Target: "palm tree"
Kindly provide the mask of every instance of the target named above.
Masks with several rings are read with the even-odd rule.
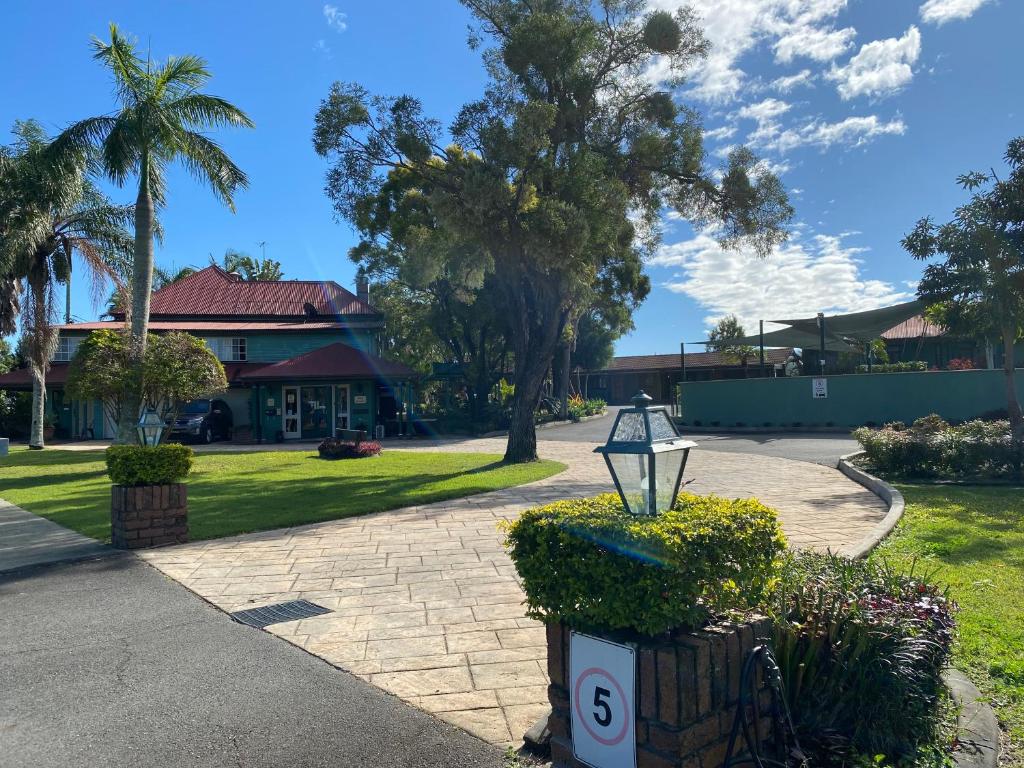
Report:
[[[210,260],[211,264],[222,268],[229,273],[236,273],[247,281],[277,281],[283,279],[283,270],[280,262],[269,258],[258,259],[237,250],[230,248],[225,251],[222,264],[218,263],[211,255]]]
[[[32,420],[29,447],[44,448],[45,378],[58,336],[53,320],[57,313],[58,283],[70,284],[73,257],[76,253],[92,278],[94,298],[98,296],[105,281],[115,275],[111,264],[132,248],[132,237],[126,228],[132,217],[132,207],[112,205],[88,178],[88,154],[58,152],[49,144],[41,126],[34,120],[15,124],[16,144],[6,154],[9,161],[0,172],[3,218],[0,227],[0,260],[8,277],[0,288],[6,295],[0,299],[2,305],[16,308],[21,291],[25,297],[21,307],[23,345],[33,382]]]
[[[235,165],[221,147],[202,132],[220,126],[254,127],[246,113],[222,98],[199,92],[211,76],[203,59],[190,55],[169,58],[161,65],[139,56],[135,42],[123,37],[114,23],[110,25],[110,42],[93,38],[94,58],[110,70],[120,107],[116,115],[88,118],[65,129],[58,143],[73,147],[100,147],[103,170],[116,184],[123,185],[132,175],[139,180],[135,212],[135,236],[131,283],[131,380],[118,429],[118,442],[133,442],[141,400],[141,361],[145,350],[154,264],[153,241],[156,208],[166,203],[166,170],[171,163],[179,159],[196,179],[209,184],[217,198],[234,211],[234,192],[247,186],[247,175]]]

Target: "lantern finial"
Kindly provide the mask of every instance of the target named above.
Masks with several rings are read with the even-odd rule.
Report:
[[[646,394],[643,390],[639,390],[637,394],[632,397],[631,400],[635,408],[642,409],[646,409],[651,402],[653,402],[653,398]]]

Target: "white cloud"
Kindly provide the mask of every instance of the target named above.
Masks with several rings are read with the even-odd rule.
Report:
[[[325,4],[322,9],[323,14],[329,27],[340,33],[346,31],[347,27],[347,15],[339,10],[336,6],[329,4]]]
[[[799,87],[810,86],[814,80],[814,76],[810,69],[804,69],[793,75],[779,77],[771,82],[771,87],[782,94],[786,94]]]
[[[859,256],[865,249],[848,245],[843,241],[847,235],[817,235],[803,240],[798,234],[765,259],[758,259],[751,250],[724,250],[709,232],[701,232],[689,240],[663,246],[650,262],[650,266],[677,268],[676,278],[662,284],[670,290],[691,297],[709,312],[706,320],[709,325],[722,316],[733,312],[748,329],[756,328],[758,320],[787,317],[812,316],[817,312],[838,313],[868,310],[911,299],[913,294],[886,282],[865,278]]]
[[[326,43],[324,39],[318,39],[314,45],[313,50],[325,58],[328,59],[332,58],[332,50]]]
[[[751,135],[751,141],[762,148],[783,153],[802,146],[813,146],[822,149],[828,149],[836,145],[850,147],[862,146],[878,136],[889,135],[903,135],[906,131],[906,124],[899,117],[884,123],[876,115],[850,117],[838,122],[827,122],[814,120],[797,127],[783,130],[776,124],[765,124]]]
[[[941,25],[950,21],[968,18],[981,7],[990,1],[988,0],[928,0],[920,6],[919,12],[923,22]]]
[[[697,65],[691,75],[692,84],[689,90],[691,96],[709,103],[725,104],[736,101],[750,80],[739,64],[743,56],[762,45],[779,46],[775,54],[788,60],[797,55],[805,56],[817,61],[829,61],[846,50],[855,32],[852,28],[834,30],[833,21],[845,8],[848,0],[648,0],[650,8],[673,11],[683,6],[692,7],[701,19],[700,24],[712,47],[708,57]],[[655,79],[665,76],[664,64],[653,67],[649,75]]]
[[[728,139],[735,135],[737,128],[734,126],[724,126],[704,132],[704,139],[716,141]]]
[[[774,46],[776,60],[781,63],[788,63],[798,56],[806,57],[819,62],[829,62],[846,52],[851,47],[857,31],[851,27],[840,29],[817,28],[810,26],[795,27],[795,28],[777,41]]]
[[[737,113],[739,117],[756,120],[760,123],[778,116],[786,112],[790,109],[791,105],[781,100],[773,98],[767,98],[762,101],[742,107]]]
[[[837,89],[842,99],[846,100],[862,95],[878,97],[891,95],[909,83],[913,76],[912,66],[917,60],[921,51],[921,37],[918,28],[912,25],[902,37],[873,41],[862,46],[860,50],[845,66],[833,68],[826,76],[837,82]]]

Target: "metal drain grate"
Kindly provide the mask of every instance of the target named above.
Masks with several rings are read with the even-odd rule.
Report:
[[[297,600],[234,612],[229,614],[233,620],[252,627],[261,629],[273,624],[280,623],[318,616],[331,612],[331,610],[305,600]]]

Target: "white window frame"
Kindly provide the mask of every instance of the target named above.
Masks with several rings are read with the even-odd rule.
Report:
[[[57,346],[52,357],[52,362],[69,362],[75,355],[82,340],[81,338],[71,337],[60,335]]]
[[[244,337],[233,337],[229,339],[229,345],[228,360],[234,362],[243,362],[247,361],[247,339]]]

